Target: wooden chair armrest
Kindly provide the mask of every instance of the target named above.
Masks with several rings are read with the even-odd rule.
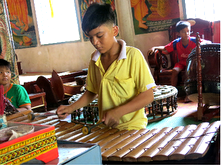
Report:
[[[161,68],[166,69],[168,68],[168,64],[171,59],[171,56],[169,61],[168,57],[164,54],[163,54],[161,50],[154,50],[156,51],[152,54],[147,56],[149,57],[148,58],[149,64],[151,68],[155,68],[156,70],[160,70]]]

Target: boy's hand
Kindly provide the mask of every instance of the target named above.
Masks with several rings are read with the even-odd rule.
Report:
[[[62,106],[59,106],[56,112],[56,113],[60,119],[65,119],[68,115],[72,113],[72,111],[69,106],[64,105],[60,105]]]
[[[157,46],[153,47],[149,50],[148,50],[147,54],[150,55],[156,52],[157,51],[162,51],[163,54],[168,54],[167,49],[166,51],[165,46]]]
[[[153,47],[149,50],[148,50],[147,54],[150,55],[154,53],[155,49],[155,47]]]
[[[118,112],[115,111],[115,109],[111,109],[113,110],[106,111],[104,114],[102,121],[104,121],[105,124],[109,127],[115,128],[117,125],[118,127],[120,116],[118,113]]]

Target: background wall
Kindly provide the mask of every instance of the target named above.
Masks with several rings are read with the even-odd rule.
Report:
[[[22,61],[21,65],[23,72],[52,72],[52,70],[56,70],[57,72],[72,71],[77,71],[88,67],[88,63],[92,52],[94,51],[94,47],[92,46],[90,42],[84,42],[83,40],[79,42],[51,45],[43,46],[39,46],[31,48],[19,49],[14,50],[18,56],[18,61]],[[134,31],[130,1],[131,0],[116,0],[116,6],[118,18],[118,23],[120,31],[120,34],[118,38],[125,40],[128,45],[134,46],[140,49],[146,58],[146,53],[152,46],[163,45],[167,44],[169,41],[168,31],[164,31],[144,34],[140,35],[135,35]],[[182,19],[182,11],[181,0],[179,0],[180,8],[181,13],[180,14]],[[36,20],[34,10],[33,11],[33,17],[36,27]],[[34,9],[33,0],[31,0],[32,4],[32,9]],[[77,4],[78,7],[78,0],[75,0]],[[38,33],[37,28],[35,33]]]

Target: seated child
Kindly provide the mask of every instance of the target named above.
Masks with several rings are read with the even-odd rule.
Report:
[[[26,110],[31,110],[31,102],[29,98],[28,94],[24,87],[20,85],[14,84],[10,82],[11,78],[11,76],[10,63],[7,61],[3,59],[0,59],[0,85],[3,85],[4,87],[4,95],[12,104],[19,112]]]
[[[176,87],[177,85],[178,79],[178,75],[181,71],[186,69],[186,61],[188,57],[192,50],[193,49],[196,47],[196,37],[191,37],[190,34],[191,24],[187,21],[179,21],[176,25],[176,31],[178,36],[181,36],[168,44],[164,46],[156,46],[151,48],[148,52],[148,54],[152,54],[155,50],[160,50],[163,52],[161,53],[167,54],[174,51],[174,50],[178,50],[177,51],[179,62],[176,63],[173,69],[172,75],[171,78],[171,85]],[[207,44],[211,43],[211,41],[200,39],[201,44]],[[189,100],[186,97],[185,101]]]

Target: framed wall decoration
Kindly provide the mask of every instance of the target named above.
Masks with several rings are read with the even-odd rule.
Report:
[[[139,34],[155,32],[161,31],[168,30],[170,26],[175,24],[176,23],[180,20],[179,15],[179,7],[178,0],[131,0],[131,4],[133,19],[135,34]]]
[[[30,0],[7,0],[8,10],[9,11],[10,23],[13,37],[15,48],[15,49],[24,48],[34,47],[37,46],[37,42],[35,29],[33,19],[32,13],[31,4]]]
[[[19,84],[19,76],[17,62],[16,56],[14,48],[14,43],[12,37],[12,33],[10,28],[10,24],[8,12],[6,2],[6,0],[0,0],[0,59],[4,59],[10,62],[11,68],[11,82],[17,84]]]

